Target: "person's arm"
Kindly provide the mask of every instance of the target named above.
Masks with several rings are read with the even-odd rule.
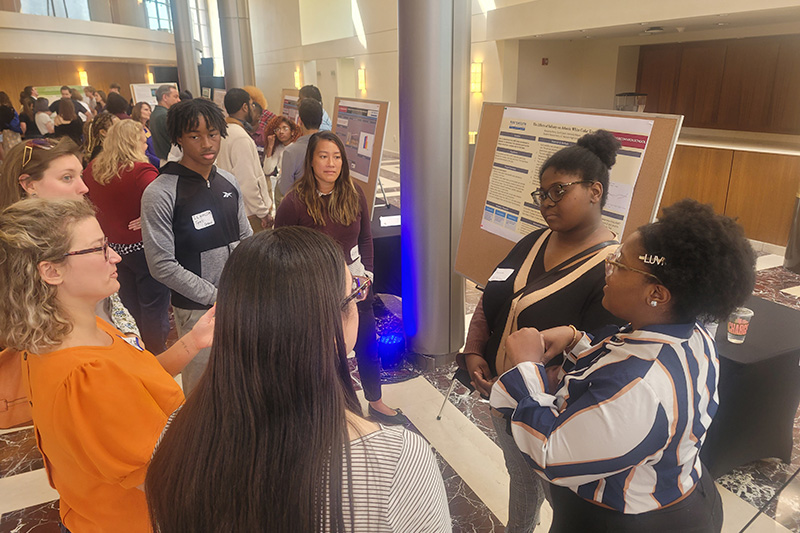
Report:
[[[547,376],[544,365],[525,361],[502,375],[492,388],[490,405],[511,419],[511,431],[520,450],[531,459],[532,467],[543,474],[553,483],[560,485],[582,485],[618,473],[644,461],[666,445],[670,436],[668,416],[658,397],[648,383],[636,376],[626,382],[619,378],[599,376],[591,380],[591,387],[575,388],[566,408],[560,411],[556,406],[556,396],[546,393]],[[626,354],[606,357],[623,360],[633,346],[624,346]],[[612,352],[621,347],[610,347]]]
[[[168,349],[156,357],[161,366],[173,377],[177,376],[184,368],[197,354],[200,350],[210,347],[212,343],[215,322],[216,304],[202,316],[191,330]]]
[[[258,184],[259,177],[263,177],[263,172],[260,164],[256,147],[250,138],[240,138],[231,141],[230,151],[232,167],[229,172],[235,177],[241,191],[246,211],[253,214],[263,220],[269,216],[272,202],[270,198],[263,198]]]
[[[142,197],[141,211],[142,217],[142,236],[148,267],[153,278],[182,295],[200,304],[211,305],[216,301],[217,290],[213,283],[204,279],[180,265],[175,257],[175,244],[172,226],[172,220],[175,197],[175,184],[167,180],[155,182],[148,186]]]
[[[368,276],[372,278],[374,270],[374,248],[371,230],[371,222],[370,218],[371,214],[364,194],[360,187],[354,185],[358,193],[361,210],[361,221],[358,242],[360,255]]]
[[[465,345],[463,351],[466,368],[472,384],[482,396],[489,397],[492,384],[497,380],[493,377],[485,357],[485,350],[490,334],[489,326],[483,310],[483,294],[481,296],[470,321]]]

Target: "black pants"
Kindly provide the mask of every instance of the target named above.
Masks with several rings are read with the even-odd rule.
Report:
[[[365,397],[369,401],[376,401],[381,399],[381,379],[380,375],[381,367],[380,357],[377,351],[376,324],[373,309],[374,294],[371,287],[367,298],[363,301],[357,303],[359,319],[358,338],[354,349],[356,357],[362,387]]]
[[[604,532],[625,533],[670,533],[717,533],[721,530],[723,518],[722,502],[712,477],[704,468],[701,478],[692,493],[681,501],[665,508],[636,515],[626,514],[598,506],[581,498],[568,488],[550,484],[553,509],[553,520],[550,533],[584,533]]]
[[[137,324],[146,348],[154,354],[159,354],[166,349],[165,345],[169,330],[168,310],[170,302],[170,292],[168,288],[154,279],[149,272],[144,251],[140,250],[120,256],[123,260],[117,265],[118,279],[120,286],[119,295],[123,304],[130,312]]]

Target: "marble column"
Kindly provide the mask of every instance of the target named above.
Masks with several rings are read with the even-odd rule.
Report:
[[[470,3],[462,0],[403,0],[398,3],[400,173],[402,196],[401,206],[403,322],[410,351],[423,356],[414,359],[427,367],[443,364],[464,342],[464,279],[453,271],[463,214],[468,176],[468,126],[470,35]]]
[[[255,72],[253,50],[249,14],[248,0],[218,0],[225,78],[225,84],[227,89],[249,85],[255,85]]]
[[[189,90],[193,96],[200,96],[200,87],[198,67],[198,61],[195,55],[194,44],[192,34],[191,19],[188,0],[171,0],[171,4],[174,40],[175,40],[179,85],[180,90]]]

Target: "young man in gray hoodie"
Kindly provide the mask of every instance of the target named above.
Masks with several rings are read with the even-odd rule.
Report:
[[[162,167],[158,178],[151,183],[143,193],[141,210],[143,243],[150,273],[154,278],[170,288],[175,320],[179,335],[189,331],[199,319],[216,301],[218,281],[227,258],[240,240],[253,234],[245,213],[242,195],[236,179],[229,173],[216,168],[214,164],[220,145],[220,138],[226,135],[226,124],[221,111],[213,102],[201,99],[191,99],[172,106],[167,115],[167,129],[172,143],[179,145],[184,153],[180,163],[171,162]],[[204,349],[182,371],[183,388],[187,395],[196,385],[207,365],[210,349]]]

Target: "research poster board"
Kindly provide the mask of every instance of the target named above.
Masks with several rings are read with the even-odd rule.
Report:
[[[298,123],[298,109],[299,91],[296,89],[283,89],[281,99],[281,114],[285,116],[295,123]]]
[[[638,227],[654,219],[682,121],[682,116],[587,110],[563,109],[486,103],[483,107],[462,230],[456,262],[456,271],[480,285],[485,285],[494,268],[520,239],[532,231],[547,226],[538,209],[533,206],[531,193],[539,187],[538,173],[541,166],[548,157],[559,150],[574,143],[583,135],[599,129],[611,131],[622,144],[615,166],[611,170],[608,200],[603,210],[603,223],[622,238]]]
[[[225,109],[224,100],[227,91],[224,89],[213,88],[213,100],[218,106],[222,111],[224,116],[227,117],[227,113]]]
[[[57,86],[36,86],[36,89],[40,98],[47,98],[49,104],[61,99],[61,85]],[[76,89],[80,92],[82,96],[84,95],[83,86],[77,85],[68,85],[72,89]]]
[[[130,84],[130,89],[134,104],[142,101],[146,102],[153,108],[157,105],[156,92],[159,87],[163,85],[169,85],[175,87],[177,91],[177,83],[171,82],[172,83],[152,84]]]
[[[371,214],[374,205],[377,181],[379,174],[389,108],[389,102],[381,101],[336,97],[334,107],[333,130],[343,142],[350,169],[350,174],[356,184],[361,187],[367,199]]]

